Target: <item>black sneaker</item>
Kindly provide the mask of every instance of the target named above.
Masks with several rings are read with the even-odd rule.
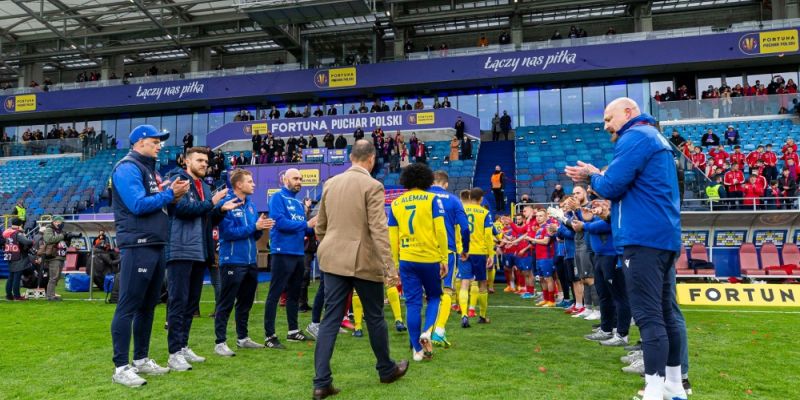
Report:
[[[303,342],[308,340],[308,339],[302,332],[298,331],[296,332],[291,334],[287,334],[287,341],[294,342]]]
[[[641,343],[640,341],[636,343],[637,344],[626,346],[625,345],[624,350],[629,352],[632,351],[638,351],[642,349],[641,347]]]
[[[592,329],[596,329],[600,327],[602,325],[598,324],[593,324],[592,327]]]
[[[285,349],[285,346],[282,345],[277,338],[277,336],[273,335],[265,340],[265,347],[275,349]]]
[[[469,320],[467,316],[463,316],[462,319],[461,324],[462,328],[470,328]]]
[[[687,395],[692,395],[692,388],[691,384],[688,379],[683,379],[682,382],[683,387]]]
[[[478,323],[481,324],[489,324],[491,320],[485,317],[479,317]]]
[[[304,304],[300,305],[298,310],[299,312],[304,313],[311,311],[313,309],[307,304]]]

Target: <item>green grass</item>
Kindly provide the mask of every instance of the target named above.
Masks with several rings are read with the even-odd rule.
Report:
[[[412,363],[407,376],[391,386],[379,384],[367,338],[358,339],[340,334],[332,365],[335,384],[343,390],[337,399],[630,399],[642,385],[641,378],[620,372],[622,350],[603,348],[582,338],[590,329],[590,322],[568,318],[559,310],[530,308],[531,303],[500,292],[490,297],[490,326],[476,325],[466,331],[458,326],[456,317],[452,315],[448,335],[454,346],[450,349],[437,351],[432,362]],[[238,351],[233,359],[223,359],[213,354],[213,320],[206,317],[195,319],[189,346],[209,359],[188,372],[148,378],[148,385],[133,390],[110,383],[113,366],[109,325],[115,306],[102,303],[75,300],[56,303],[33,301],[22,303],[0,302],[0,399],[124,399],[145,396],[150,399],[309,399],[313,374],[313,343],[287,344],[287,351],[263,350]],[[794,377],[800,366],[796,332],[800,315],[764,309],[702,309],[685,307],[690,341],[691,379],[696,392],[691,399],[779,399],[798,398]],[[165,366],[166,362],[165,306],[157,307],[150,356]],[[391,354],[397,359],[410,357],[406,335],[390,331]],[[263,303],[255,305],[250,321],[251,335],[256,341],[262,340]],[[278,311],[277,332],[286,332],[285,313]],[[206,316],[214,309],[211,301],[201,304],[202,315]],[[68,299],[87,298],[86,294],[60,291]],[[260,285],[257,299],[264,300],[267,285]],[[206,287],[204,301],[214,300],[212,290]],[[309,322],[310,314],[300,314],[301,327]],[[233,323],[229,324],[229,337],[235,337]]]

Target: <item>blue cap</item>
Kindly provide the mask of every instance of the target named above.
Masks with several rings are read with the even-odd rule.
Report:
[[[169,132],[165,130],[164,132],[160,131],[155,127],[151,125],[139,125],[132,130],[129,136],[130,145],[134,144],[140,140],[146,138],[159,138],[162,142],[169,138]]]

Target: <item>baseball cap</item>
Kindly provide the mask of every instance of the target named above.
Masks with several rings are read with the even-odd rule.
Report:
[[[160,131],[155,127],[151,125],[139,125],[132,130],[129,136],[129,141],[131,145],[135,144],[137,142],[142,139],[147,138],[158,138],[162,141],[168,139],[169,135],[169,131]]]
[[[61,215],[53,217],[53,222],[63,222],[64,220],[63,216],[59,216]]]

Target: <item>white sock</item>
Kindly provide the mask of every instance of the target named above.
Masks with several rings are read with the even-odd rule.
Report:
[[[445,329],[440,327],[436,327],[434,331],[437,335],[443,337],[445,334]]]
[[[682,387],[681,370],[681,366],[680,365],[676,366],[666,366],[666,380],[667,384],[673,384]]]
[[[576,308],[582,308],[584,307],[583,303],[577,302],[576,304]]]
[[[643,400],[662,400],[664,390],[665,382],[664,378],[657,375],[646,375],[645,380],[646,384],[644,393]]]
[[[135,360],[134,359],[134,363],[133,361],[134,366],[140,366],[144,364],[147,360],[147,358],[143,358],[145,359]]]
[[[288,334],[288,335],[292,335],[301,332],[298,330],[291,330],[293,331],[289,331]]]
[[[130,365],[122,365],[124,366],[116,367],[115,372],[117,374],[118,374],[125,370]]]

